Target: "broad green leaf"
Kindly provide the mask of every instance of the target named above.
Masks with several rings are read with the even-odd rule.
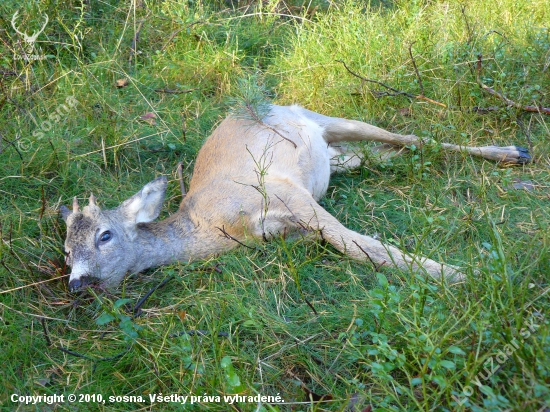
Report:
[[[97,325],[104,325],[110,322],[116,318],[112,315],[106,312],[105,312],[99,316],[95,321]]]

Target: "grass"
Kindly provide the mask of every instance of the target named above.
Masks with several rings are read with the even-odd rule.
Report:
[[[550,263],[549,116],[509,107],[481,90],[476,82],[477,55],[483,54],[481,81],[518,103],[549,107],[550,7],[548,0],[455,2],[425,1],[338,2],[152,1],[57,2],[42,0],[24,4],[9,0],[0,3],[1,134],[0,211],[1,220],[0,267],[0,402],[4,410],[206,410],[315,411],[376,410],[541,411],[550,404],[550,337],[547,317]],[[195,156],[205,138],[230,109],[231,98],[239,95],[239,80],[253,75],[262,80],[275,103],[297,103],[321,113],[367,121],[397,132],[417,134],[434,139],[433,145],[387,162],[368,162],[359,169],[334,178],[322,205],[351,229],[376,235],[407,250],[464,267],[471,276],[455,287],[436,283],[407,271],[380,269],[345,258],[329,246],[299,239],[289,243],[281,239],[199,262],[161,267],[130,277],[118,290],[107,292],[92,290],[80,295],[68,293],[62,250],[65,226],[57,214],[59,206],[94,193],[104,207],[114,207],[161,173],[171,178],[162,218],[177,210],[179,198],[174,166],[181,160],[189,177]],[[536,163],[509,168],[438,150],[437,141],[465,144],[516,144],[529,147]],[[215,403],[208,399],[186,405],[148,401],[151,394],[222,397],[229,394],[282,396],[287,405]],[[12,394],[35,395],[101,394],[108,401],[26,406],[11,401]],[[9,22],[19,8],[18,29],[36,32],[45,12],[50,19],[31,52],[44,58],[29,62],[19,58],[26,46]],[[377,96],[378,86],[350,74],[339,59],[357,74],[415,95],[421,93],[447,107],[403,96]],[[140,317],[132,311],[138,300],[167,277],[171,279],[144,303]],[[111,402],[109,396],[144,396],[142,401]],[[155,113],[155,123],[139,119],[146,113]],[[114,87],[118,79],[129,79],[126,88]],[[409,46],[422,81],[422,88],[409,53]],[[131,50],[138,29],[137,54]],[[162,88],[185,93],[161,93]],[[483,113],[473,107],[494,108]],[[512,187],[531,184],[531,190]]]

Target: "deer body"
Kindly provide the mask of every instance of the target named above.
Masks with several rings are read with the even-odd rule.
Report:
[[[381,154],[394,154],[399,147],[412,144],[423,145],[418,137],[394,134],[366,123],[324,116],[296,106],[283,107],[273,105],[267,115],[260,121],[227,117],[207,140],[199,152],[190,185],[178,211],[163,221],[155,221],[160,212],[167,183],[164,177],[158,178],[144,186],[142,190],[112,210],[101,211],[91,195],[89,205],[80,210],[75,198],[72,211],[62,207],[62,215],[68,226],[65,247],[72,270],[69,283],[71,289],[78,289],[94,279],[111,288],[121,282],[127,272],[136,272],[177,261],[186,262],[225,252],[237,246],[298,230],[309,232],[330,242],[334,247],[356,259],[369,260],[377,265],[386,264],[423,270],[435,277],[461,276],[454,268],[419,256],[410,256],[396,248],[350,230],[316,203],[326,193],[331,173],[359,166],[361,159],[340,142],[346,141],[373,140],[385,143],[377,148]],[[525,150],[514,146],[503,148],[494,147],[474,148],[446,145],[445,149],[470,151],[474,155],[514,163],[523,163],[529,160]]]

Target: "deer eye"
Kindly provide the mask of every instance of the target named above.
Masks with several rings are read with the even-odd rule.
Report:
[[[101,234],[99,239],[101,242],[105,242],[109,241],[112,237],[112,235],[110,231],[106,231]]]

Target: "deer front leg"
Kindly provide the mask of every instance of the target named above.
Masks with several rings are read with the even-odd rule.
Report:
[[[436,279],[446,278],[457,282],[465,276],[455,267],[437,262],[425,257],[410,255],[395,247],[383,243],[371,237],[357,233],[347,228],[320,206],[306,190],[294,187],[290,190],[286,187],[277,193],[285,194],[276,196],[276,200],[272,198],[272,208],[267,217],[271,220],[277,220],[280,224],[289,225],[303,229],[318,231],[320,236],[341,252],[357,260],[369,261],[377,267],[388,265],[406,269],[411,268],[416,271],[424,271]]]

